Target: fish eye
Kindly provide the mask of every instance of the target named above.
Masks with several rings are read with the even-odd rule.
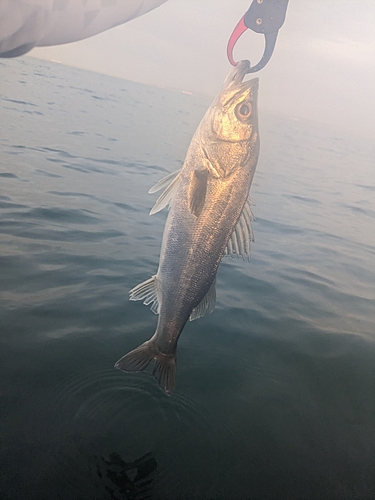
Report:
[[[247,103],[243,102],[239,104],[238,104],[235,111],[238,118],[242,120],[245,120],[249,118],[252,112],[252,107],[250,103]]]

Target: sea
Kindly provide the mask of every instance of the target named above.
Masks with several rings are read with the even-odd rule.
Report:
[[[261,153],[250,195],[253,202],[255,240],[250,261],[225,257],[218,271],[216,311],[186,325],[179,341],[176,393],[170,397],[161,392],[150,372],[127,374],[114,369],[114,362],[154,334],[157,318],[143,303],[128,301],[128,290],[156,273],[166,212],[148,216],[157,196],[147,194],[149,188],[167,174],[182,167],[191,137],[212,98],[144,85],[25,56],[0,62],[0,500],[240,500],[299,499],[354,500],[375,499],[375,142],[332,127],[259,109]]]

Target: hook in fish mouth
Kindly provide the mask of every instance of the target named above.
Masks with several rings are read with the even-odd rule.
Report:
[[[239,94],[248,94],[252,97],[257,92],[259,84],[259,78],[253,78],[249,80],[243,81],[244,77],[248,74],[250,67],[250,62],[247,60],[242,60],[234,67],[230,71],[226,78],[221,92],[218,97],[223,107],[227,107],[233,100],[237,98]]]
[[[223,89],[241,84],[245,76],[250,70],[250,62],[247,60],[241,60],[233,67],[231,69],[225,80],[223,85]]]

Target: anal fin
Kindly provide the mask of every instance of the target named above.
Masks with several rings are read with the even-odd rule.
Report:
[[[160,307],[157,286],[157,281],[156,274],[149,279],[141,283],[129,291],[129,299],[135,301],[142,300],[145,305],[151,305],[151,311],[155,313],[155,314],[159,314]]]

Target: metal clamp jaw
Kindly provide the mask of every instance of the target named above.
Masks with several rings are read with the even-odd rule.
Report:
[[[255,66],[251,67],[248,73],[253,73],[258,71],[266,65],[271,57],[276,43],[278,32],[285,20],[287,6],[289,0],[253,0],[252,4],[235,28],[229,40],[227,48],[227,54],[229,61],[232,65],[236,65],[233,55],[233,49],[240,36],[248,29],[250,29],[257,33],[265,34],[265,47],[263,55],[259,62]]]

